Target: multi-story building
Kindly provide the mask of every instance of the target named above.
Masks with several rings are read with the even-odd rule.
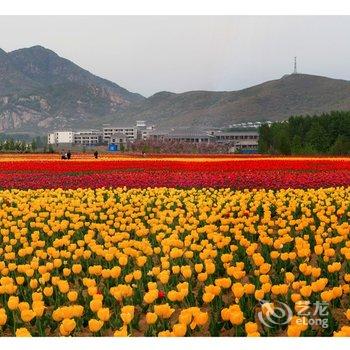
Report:
[[[253,128],[257,129],[258,128],[262,125],[265,124],[270,125],[273,123],[270,121],[256,121],[254,122],[246,122],[236,123],[228,125],[229,128],[244,129],[249,128]]]
[[[229,144],[237,150],[246,149],[257,150],[258,144],[259,135],[257,131],[243,131],[227,132],[216,130],[200,131],[182,130],[178,129],[176,130],[155,130],[149,133],[149,138],[155,140],[161,140],[165,141],[170,140],[176,140],[186,142],[199,143],[203,142],[210,143],[214,142],[221,143]]]
[[[211,132],[211,133],[214,137],[217,142],[227,143],[244,140],[248,140],[253,141],[257,144],[259,137],[259,133],[256,131],[234,131],[230,132],[216,131]]]
[[[173,140],[185,142],[198,143],[209,143],[213,138],[213,136],[207,133],[198,131],[191,131],[185,132],[187,131],[182,131],[180,132],[174,131],[165,136],[166,141],[167,140]]]
[[[55,131],[57,132],[49,133],[48,136],[48,144],[54,145],[63,144],[73,144],[74,140],[74,132],[70,131]]]
[[[108,143],[112,135],[120,133],[126,135],[128,142],[132,142],[138,139],[145,140],[149,138],[149,133],[155,128],[146,124],[146,121],[139,120],[134,127],[129,125],[125,126],[107,126],[103,128],[103,142]]]
[[[136,127],[139,128],[145,128],[147,127],[146,122],[147,121],[140,120],[136,122]]]
[[[231,144],[233,151],[238,151],[247,150],[256,151],[258,148],[259,133],[256,131],[245,131],[235,131],[229,132],[215,131],[211,133],[215,138],[215,142]]]
[[[232,150],[233,152],[240,151],[252,151],[255,153],[258,149],[258,142],[254,140],[251,140],[247,139],[245,140],[239,140],[234,142],[233,145]]]
[[[48,144],[51,145],[55,144],[55,133],[49,133],[48,136]]]
[[[154,126],[152,125],[148,125],[147,126],[146,121],[140,121],[140,120],[136,122],[137,134],[137,139],[146,140],[150,137],[150,135],[154,129]]]
[[[75,132],[74,135],[74,144],[90,146],[93,146],[98,145],[102,143],[102,132],[94,130],[90,130],[88,131],[83,131]]]
[[[103,141],[108,143],[110,138],[114,134],[122,133],[122,134],[126,135],[128,141],[133,141],[137,139],[138,135],[138,131],[137,127],[131,126],[109,126],[103,128]]]
[[[152,140],[164,140],[166,135],[170,134],[168,133],[170,132],[166,130],[162,130],[156,129],[157,130],[153,130],[148,133],[148,138]]]
[[[208,133],[200,131],[190,130],[187,131],[183,130],[159,131],[161,130],[155,131],[157,130],[149,132],[149,138],[155,140],[174,141],[178,141],[195,143],[199,143],[203,142],[208,143],[212,141],[214,137]]]

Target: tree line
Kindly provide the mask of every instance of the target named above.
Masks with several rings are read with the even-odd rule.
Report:
[[[264,153],[289,155],[318,154],[343,155],[350,155],[350,111],[336,111],[320,115],[308,116],[292,116],[287,121],[279,122],[275,122],[270,125],[264,124],[259,128],[259,152]]]
[[[47,138],[38,136],[34,138],[30,141],[24,140],[17,140],[11,137],[6,137],[6,135],[0,135],[0,152],[18,152],[22,153],[41,152],[49,152],[53,150],[47,148],[46,139]]]

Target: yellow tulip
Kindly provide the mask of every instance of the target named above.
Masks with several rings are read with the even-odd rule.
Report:
[[[202,298],[204,302],[205,303],[209,303],[214,299],[215,295],[211,293],[204,293],[202,297]]]
[[[127,337],[128,335],[127,330],[127,326],[125,325],[123,325],[120,329],[115,331],[114,334],[115,337]]]
[[[35,319],[36,315],[34,311],[32,310],[23,310],[20,315],[22,320],[24,321],[22,322],[30,322],[34,317]]]
[[[184,312],[188,310],[184,310],[180,313],[179,318],[179,323],[183,324],[188,325],[191,323],[192,319],[192,314],[189,312]]]
[[[25,329],[24,327],[22,328],[18,328],[15,333],[16,337],[31,337],[31,335],[29,331],[28,331],[26,327]]]
[[[51,287],[45,287],[43,291],[44,295],[47,297],[51,297],[53,294],[53,288]]]
[[[157,321],[158,317],[156,313],[148,312],[146,315],[146,320],[147,324],[153,324]]]
[[[178,337],[184,337],[187,331],[187,326],[184,324],[181,323],[173,325],[173,330],[172,330],[174,335]]]
[[[7,320],[7,315],[5,309],[1,308],[0,311],[0,326],[4,326],[6,324]]]
[[[258,325],[256,323],[252,322],[247,322],[245,325],[245,330],[247,334],[251,334],[257,332],[258,330]]]
[[[121,313],[120,316],[123,322],[123,323],[127,325],[128,324],[132,321],[133,318],[131,314],[129,313],[123,312],[125,313]]]
[[[72,272],[75,274],[80,274],[82,270],[82,265],[80,264],[76,264],[72,265]]]
[[[230,314],[230,322],[234,325],[239,325],[243,323],[244,317],[242,312],[240,311],[232,311]]]
[[[91,332],[95,333],[100,331],[104,324],[104,322],[100,320],[94,319],[90,319],[88,323],[89,329]]]
[[[195,314],[194,320],[197,325],[202,326],[206,324],[208,322],[209,318],[208,313],[206,312],[199,312],[196,316]]]
[[[100,309],[102,308],[102,301],[99,299],[94,299],[90,301],[90,307],[91,311],[96,312]]]
[[[15,296],[10,296],[7,305],[8,303],[8,308],[13,311],[13,310],[17,309],[17,308],[19,304],[19,298]]]
[[[67,293],[67,297],[70,302],[74,302],[76,301],[78,297],[78,293],[75,291],[71,291]]]
[[[289,325],[287,329],[287,335],[290,337],[299,337],[301,333],[301,330],[299,326],[295,325]]]
[[[101,308],[97,311],[97,315],[100,320],[106,322],[109,320],[110,316],[110,310],[107,308]]]
[[[69,334],[75,329],[76,325],[76,323],[74,319],[64,319],[62,322],[62,328],[64,331],[65,332]]]

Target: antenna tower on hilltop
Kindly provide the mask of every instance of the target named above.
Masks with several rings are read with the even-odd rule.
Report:
[[[294,57],[294,69],[293,74],[297,74],[297,57]]]

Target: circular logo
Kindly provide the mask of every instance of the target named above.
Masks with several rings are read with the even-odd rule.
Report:
[[[260,322],[268,328],[272,328],[279,325],[284,325],[289,323],[293,315],[291,308],[285,303],[279,301],[271,302],[264,300],[260,300],[259,303],[261,305],[261,309],[258,313],[258,317]]]

